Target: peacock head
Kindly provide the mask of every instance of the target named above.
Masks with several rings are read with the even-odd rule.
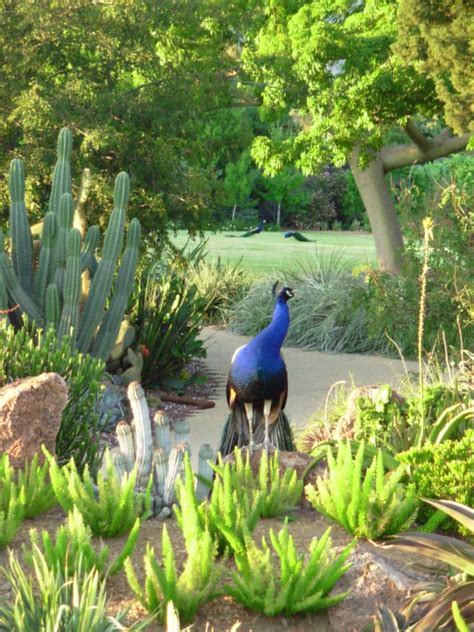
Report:
[[[294,297],[294,292],[292,288],[284,286],[280,291],[277,296],[277,300],[281,300],[285,302],[286,303],[289,299]],[[277,287],[279,282],[277,281],[273,284],[272,290],[272,294],[275,299]]]

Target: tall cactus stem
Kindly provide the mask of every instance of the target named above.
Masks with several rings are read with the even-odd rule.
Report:
[[[153,420],[153,436],[155,448],[163,448],[168,456],[171,449],[171,442],[170,423],[168,418],[163,411],[156,411]]]
[[[137,484],[138,488],[145,489],[148,483],[152,469],[153,445],[149,412],[144,391],[138,382],[132,382],[129,386],[127,392],[130,403],[133,416],[133,424],[136,450]]]
[[[68,238],[73,222],[74,204],[72,196],[68,193],[64,193],[61,197],[60,204],[58,224],[58,231],[55,246],[55,264],[56,268],[55,275],[55,281],[58,286],[60,293],[62,293],[67,256]]]
[[[198,500],[202,500],[206,499],[210,492],[210,488],[206,481],[213,481],[213,470],[210,463],[215,461],[215,450],[208,444],[204,444],[200,446],[199,454],[198,473],[195,492]]]
[[[48,210],[54,212],[59,219],[60,203],[61,198],[64,193],[71,193],[72,189],[70,164],[70,160],[72,151],[72,134],[69,128],[62,128],[58,136],[57,147],[57,161],[53,171],[52,182],[52,186]]]
[[[155,448],[154,451],[153,457],[155,473],[156,488],[156,492],[163,500],[164,495],[167,472],[168,472],[169,456],[167,452],[162,448]]]
[[[139,246],[141,231],[140,223],[137,219],[133,219],[130,224],[127,236],[127,242],[122,261],[114,288],[113,295],[110,305],[102,321],[102,324],[97,335],[92,348],[92,355],[107,361],[117,338],[121,323],[134,285],[136,268],[138,260]]]
[[[88,230],[85,237],[83,250],[81,254],[81,271],[87,268],[93,276],[97,268],[97,261],[95,257],[95,253],[100,239],[100,231],[98,225],[93,225]]]
[[[116,427],[117,438],[121,452],[127,460],[130,472],[132,470],[135,462],[135,452],[134,437],[132,429],[130,425],[124,421],[120,421]]]
[[[104,241],[103,254],[91,284],[89,295],[83,310],[81,326],[78,337],[78,347],[81,352],[85,353],[89,351],[94,336],[103,314],[104,306],[111,289],[115,267],[122,247],[123,241],[125,218],[125,211],[129,193],[129,176],[123,172],[117,176],[114,193],[114,200],[115,206],[110,218]]]
[[[43,315],[33,299],[31,298],[32,294],[27,293],[20,284],[9,259],[4,250],[3,236],[0,232],[0,273],[3,277],[3,281],[9,295],[14,303],[19,305],[22,311],[26,313],[30,319],[34,321],[38,327],[44,327],[44,322]]]
[[[9,321],[8,310],[9,306],[8,299],[8,294],[4,283],[2,274],[0,272],[0,329],[3,329],[9,325]]]
[[[176,444],[183,443],[190,445],[190,426],[188,421],[183,419],[184,420],[177,420],[174,426],[175,438]]]
[[[10,209],[10,227],[12,250],[13,269],[23,290],[31,296],[33,293],[33,248],[31,231],[28,222],[27,214],[24,200],[25,190],[25,180],[24,169],[22,161],[18,159],[11,160],[9,177]]]
[[[165,483],[164,496],[164,504],[170,506],[175,502],[175,487],[176,481],[182,474],[184,466],[184,456],[188,449],[187,444],[180,443],[174,447],[169,456],[169,462],[168,471]]]
[[[71,228],[69,232],[67,244],[67,253],[68,253],[64,278],[63,295],[63,307],[58,330],[58,338],[60,342],[65,335],[69,335],[74,339],[77,328],[79,316],[79,304],[81,292],[80,257],[81,235],[78,229]]]
[[[111,452],[112,461],[119,477],[122,479],[130,474],[132,468],[129,467],[129,462],[126,456],[118,449],[114,448]]]
[[[60,316],[59,294],[56,284],[52,283],[48,285],[46,291],[45,304],[45,308],[46,326],[48,330],[51,327],[56,330],[59,324]]]
[[[54,250],[57,227],[56,217],[53,212],[48,212],[44,218],[41,240],[41,247],[37,272],[35,278],[35,296],[40,308],[44,311],[45,307],[46,293],[47,286],[54,280]]]

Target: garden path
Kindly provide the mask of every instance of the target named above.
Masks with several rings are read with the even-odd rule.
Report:
[[[328,391],[332,384],[340,380],[353,381],[358,386],[385,383],[397,384],[404,375],[404,368],[401,361],[384,357],[353,354],[333,354],[287,347],[282,350],[289,374],[289,394],[286,409],[291,422],[296,430],[302,428],[317,409],[324,404]],[[202,443],[209,443],[215,448],[218,443],[228,412],[225,394],[225,385],[230,362],[235,349],[247,342],[250,338],[212,327],[205,327],[201,334],[206,343],[207,355],[205,363],[208,370],[217,379],[217,389],[210,397],[216,402],[215,408],[198,411],[189,418],[191,426],[191,447],[193,458],[197,466],[197,458],[199,447]],[[412,372],[418,368],[416,362],[406,362],[407,369]]]

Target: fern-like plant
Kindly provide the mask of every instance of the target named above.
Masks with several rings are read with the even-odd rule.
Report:
[[[50,567],[46,559],[36,546],[33,551],[33,577],[27,576],[14,552],[10,552],[9,569],[4,571],[13,593],[13,598],[3,599],[0,604],[0,630],[11,632],[41,631],[46,632],[64,631],[79,632],[112,632],[125,629],[122,625],[125,613],[120,613],[115,619],[106,614],[107,602],[104,582],[100,581],[98,572],[94,570],[88,574],[82,573],[79,560],[77,571],[71,579],[67,579],[67,573],[59,566]],[[144,629],[143,623],[126,629],[136,631]]]
[[[9,499],[7,505],[3,505],[0,511],[0,549],[8,545],[13,539],[24,518],[24,503],[17,497],[16,485],[11,488]]]
[[[386,475],[382,455],[379,450],[364,473],[364,457],[365,447],[362,441],[353,459],[350,442],[338,444],[337,455],[335,459],[331,449],[327,448],[327,460],[329,469],[328,478],[318,478],[316,487],[310,483],[305,488],[308,499],[316,510],[340,523],[348,532],[360,537],[375,539],[402,531],[414,522],[419,504],[412,485],[404,486],[401,482],[406,470],[402,467]]]
[[[225,585],[225,592],[243,605],[269,616],[275,616],[282,613],[286,616],[328,608],[342,601],[348,594],[344,593],[328,596],[328,594],[340,578],[351,566],[347,561],[353,546],[352,542],[338,556],[332,548],[329,527],[320,539],[313,538],[309,551],[309,559],[305,561],[304,555],[298,554],[293,537],[289,534],[287,523],[277,535],[270,529],[270,540],[278,559],[276,568],[273,554],[264,537],[261,548],[248,535],[243,547],[233,553],[238,570],[232,573],[233,585]]]
[[[207,530],[213,539],[217,541],[219,552],[224,553],[227,549],[235,550],[241,547],[245,539],[245,534],[253,532],[261,513],[262,495],[253,493],[251,489],[244,487],[236,490],[232,478],[232,466],[229,462],[223,466],[221,471],[215,478],[210,499],[206,501],[199,502],[196,497],[194,476],[191,466],[189,455],[185,454],[184,466],[185,473],[184,481],[178,479],[176,483],[176,494],[179,506],[175,506],[175,513],[179,525],[186,537],[192,538],[194,533],[202,533]]]
[[[24,518],[32,518],[50,509],[57,504],[57,502],[49,476],[49,464],[47,461],[42,465],[39,464],[38,456],[36,454],[30,462],[26,461],[23,469],[18,469],[16,473],[18,488],[25,495],[21,498],[24,503]]]
[[[248,453],[244,457],[241,451],[236,448],[234,452],[235,462],[230,464],[230,478],[232,489],[240,493],[244,489],[249,490],[257,501],[261,495],[260,512],[260,517],[267,518],[283,515],[294,508],[300,500],[303,490],[304,484],[303,480],[299,479],[296,470],[288,469],[281,475],[278,451],[270,458],[264,450],[259,463],[259,469],[257,477],[253,474]],[[220,456],[219,463],[212,466],[215,472],[223,479],[225,467]]]
[[[97,476],[97,486],[92,478],[87,465],[81,477],[73,460],[61,469],[52,456],[48,454],[51,480],[56,497],[59,503],[66,512],[71,511],[75,505],[83,517],[85,523],[89,526],[93,534],[105,537],[112,537],[124,534],[131,529],[138,517],[144,519],[151,515],[151,476],[145,492],[135,492],[137,469],[120,477],[108,452],[105,452],[105,473],[101,470]]]
[[[217,550],[217,545],[207,531],[200,532],[198,536],[190,539],[185,538],[185,543],[187,555],[182,572],[178,574],[172,545],[165,524],[162,534],[162,566],[155,558],[153,548],[148,544],[144,557],[145,577],[144,585],[138,578],[129,559],[125,560],[125,569],[129,584],[139,602],[161,622],[165,621],[167,608],[167,604],[172,601],[183,623],[192,621],[200,605],[220,595],[218,586],[222,572],[220,566],[216,564]]]
[[[33,565],[35,548],[40,548],[49,566],[54,567],[58,566],[63,569],[68,577],[72,577],[77,571],[81,559],[81,572],[88,573],[94,569],[103,577],[116,574],[123,566],[125,559],[132,554],[137,542],[140,531],[140,519],[137,518],[133,527],[122,550],[113,561],[109,561],[109,546],[102,544],[97,551],[92,541],[92,534],[90,528],[85,524],[82,515],[76,507],[69,513],[65,524],[59,527],[54,540],[46,530],[41,531],[41,544],[39,532],[35,529],[30,530],[31,549],[23,548],[24,558]]]

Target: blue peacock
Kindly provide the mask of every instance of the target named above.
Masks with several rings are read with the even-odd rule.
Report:
[[[289,327],[290,319],[287,301],[295,295],[290,287],[283,287],[277,295],[271,323],[249,342],[236,350],[232,359],[226,388],[227,400],[231,412],[224,428],[220,449],[222,455],[230,454],[236,447],[248,445],[251,452],[257,444],[263,443],[264,448],[268,451],[271,444],[279,450],[295,450],[294,441],[288,419],[283,411],[287,402],[288,384],[287,369],[281,353],[281,348]],[[272,288],[275,297],[277,283]]]

